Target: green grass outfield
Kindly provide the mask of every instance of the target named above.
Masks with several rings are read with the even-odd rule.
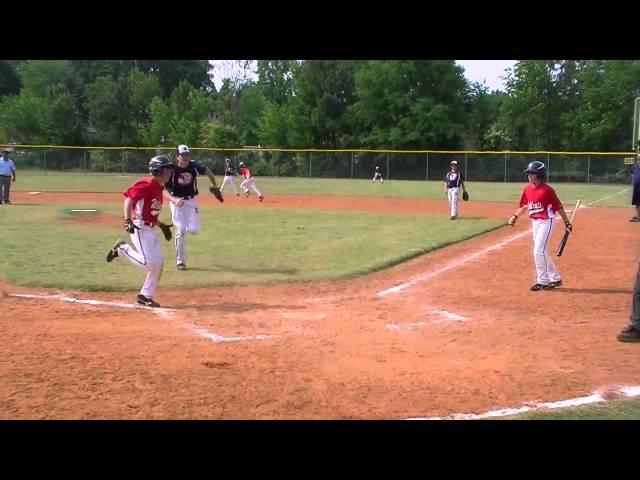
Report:
[[[174,243],[161,240],[165,256],[165,268],[162,285],[193,286],[302,281],[341,278],[360,275],[386,267],[442,246],[460,241],[486,231],[504,226],[504,220],[470,217],[464,217],[452,223],[446,215],[416,215],[412,214],[260,208],[259,204],[252,208],[201,208],[202,231],[198,236],[188,235],[186,240],[188,272],[176,271]],[[0,273],[11,283],[29,286],[41,286],[87,290],[130,290],[139,288],[145,273],[119,258],[109,265],[105,260],[106,253],[118,238],[129,240],[128,235],[120,228],[101,224],[72,222],[62,210],[66,208],[82,209],[97,208],[103,210],[103,215],[115,215],[114,223],[119,224],[122,206],[118,203],[60,205],[32,203],[0,208],[0,248],[5,252],[11,252],[0,265]],[[168,208],[160,217],[170,221]]]
[[[256,181],[262,191],[267,195],[271,193],[286,194],[346,195],[433,198],[442,199],[444,182],[436,181],[417,181],[395,180],[374,184],[368,179],[329,179],[256,177]],[[17,191],[117,192],[121,192],[142,174],[117,175],[113,174],[88,174],[69,172],[49,172],[45,175],[36,171],[18,172],[18,180],[11,188]],[[550,182],[567,207],[579,197],[585,203],[598,201],[597,205],[624,207],[630,206],[631,194],[631,185],[609,184],[557,183]],[[480,182],[468,182],[467,187],[473,200],[518,202],[525,181],[524,177],[522,183]],[[218,184],[222,184],[222,177],[217,175]],[[208,180],[204,180],[204,184],[209,185]],[[236,184],[241,181],[237,177]]]
[[[502,417],[498,419],[517,420],[609,420],[613,419],[618,420],[640,420],[640,399],[636,398],[629,399],[618,399],[591,405],[586,405],[574,407],[523,413],[518,415]]]

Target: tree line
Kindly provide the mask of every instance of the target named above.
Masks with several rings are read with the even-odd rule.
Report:
[[[256,79],[224,78],[219,91],[214,84],[212,65],[206,60],[0,60],[0,143],[133,146],[186,143],[193,146],[228,148],[255,145],[266,147],[321,148],[429,149],[622,151],[631,149],[634,98],[640,97],[640,60],[522,60],[506,73],[506,91],[490,91],[486,86],[466,80],[463,68],[451,60],[257,60]]]

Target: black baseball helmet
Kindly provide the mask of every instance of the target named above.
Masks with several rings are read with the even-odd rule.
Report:
[[[524,171],[524,173],[531,173],[536,174],[542,177],[546,174],[546,168],[545,164],[539,161],[533,161],[529,163],[527,167]]]
[[[149,171],[152,175],[156,176],[160,174],[161,169],[166,167],[173,168],[174,166],[173,162],[165,155],[159,155],[152,158],[149,162]]]

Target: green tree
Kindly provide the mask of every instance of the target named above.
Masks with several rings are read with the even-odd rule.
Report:
[[[80,89],[82,84],[81,79],[77,74],[71,62],[67,60],[32,60],[21,63],[19,70],[19,74],[23,88],[23,93],[41,97],[45,97],[49,88],[58,85],[62,85],[69,93],[74,93]]]
[[[157,97],[150,104],[150,120],[143,129],[143,138],[148,142],[155,144],[159,143],[160,136],[164,136],[167,142],[176,144],[183,143],[191,145],[198,145],[201,139],[203,129],[209,120],[209,114],[212,110],[213,102],[209,94],[202,88],[197,89],[186,82],[181,82],[172,93],[169,99],[165,101]]]
[[[291,97],[293,92],[293,81],[297,68],[297,63],[292,60],[257,60],[258,85],[262,90],[264,97],[269,101],[281,105],[287,104]]]
[[[243,145],[255,145],[259,143],[259,121],[263,112],[267,102],[260,88],[254,83],[250,82],[243,85],[239,93],[239,132]]]
[[[196,89],[202,88],[207,92],[215,92],[215,87],[213,83],[212,66],[208,60],[137,60],[133,62],[143,72],[156,76],[159,80],[162,91],[163,98],[169,97],[181,82],[185,82]]]
[[[377,61],[370,61],[355,73],[357,101],[348,109],[355,138],[365,145],[384,148],[455,148],[461,146],[465,120],[465,103],[467,84],[463,74],[463,69],[452,61]]]
[[[350,126],[346,114],[348,109],[356,100],[354,76],[355,70],[364,63],[360,61],[330,60],[316,60],[312,61],[304,61],[296,72],[294,88],[295,95],[291,100],[291,113],[292,117],[290,138],[294,145],[305,146],[339,147],[345,145],[345,139],[350,133]]]
[[[290,119],[289,117],[287,105],[279,105],[273,102],[268,101],[258,122],[258,136],[260,145],[270,147],[285,147],[289,146],[288,136]]]
[[[9,95],[16,95],[20,93],[21,83],[17,71],[18,61],[0,60],[0,96]]]
[[[562,116],[569,148],[608,151],[622,150],[631,148],[633,120],[634,99],[640,96],[640,62],[624,60],[594,60],[582,62],[576,74],[577,84],[573,107]]]
[[[227,125],[221,125],[213,123],[208,123],[202,126],[200,144],[205,146],[217,148],[236,148],[242,145],[240,137],[236,130],[232,127]]]

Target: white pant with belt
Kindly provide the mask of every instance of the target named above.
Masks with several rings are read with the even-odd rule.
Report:
[[[138,228],[130,236],[135,248],[126,243],[118,247],[118,252],[126,258],[134,265],[148,272],[140,292],[143,295],[148,298],[153,298],[156,289],[162,274],[163,268],[163,257],[158,235],[155,228],[145,225],[139,220],[135,220],[134,223]]]
[[[556,268],[548,251],[548,243],[551,235],[553,224],[553,220],[549,218],[545,219],[532,219],[533,249],[533,255],[536,269],[537,283],[547,285],[553,282],[559,281],[561,278]]]

